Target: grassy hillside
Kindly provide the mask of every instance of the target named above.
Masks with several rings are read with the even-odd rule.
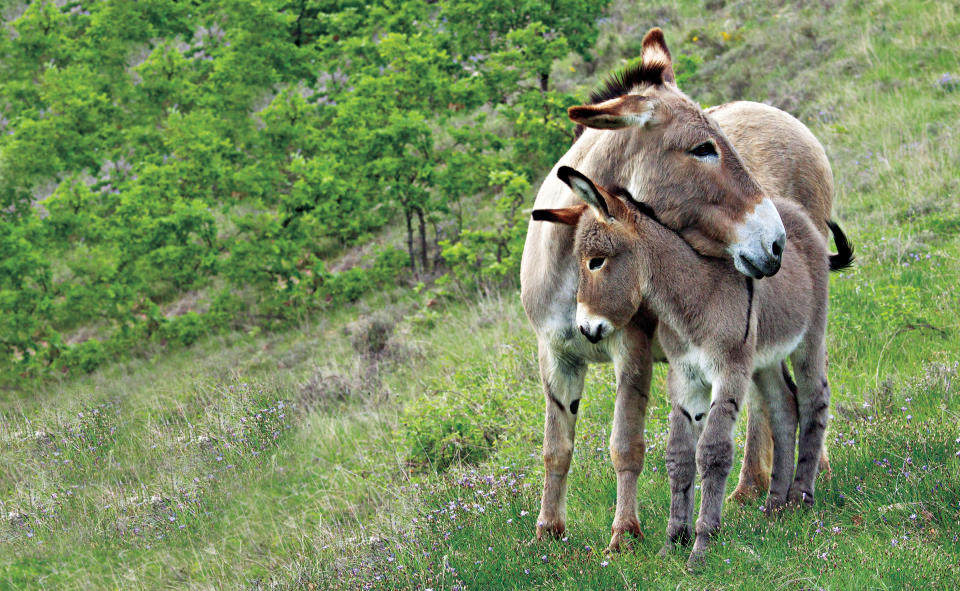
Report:
[[[953,588],[960,580],[960,119],[960,13],[949,3],[867,2],[780,3],[770,7],[710,1],[680,3],[677,9],[617,2],[603,18],[593,61],[572,55],[553,64],[557,87],[582,97],[606,73],[634,56],[648,26],[663,26],[687,94],[707,105],[740,98],[771,102],[800,116],[827,148],[837,180],[836,216],[858,251],[855,269],[832,277],[828,345],[833,402],[828,441],[834,475],[818,480],[816,509],[767,519],[756,504],[725,506],[723,529],[702,573],[687,574],[683,555],[657,559],[667,519],[669,491],[663,460],[668,412],[662,367],[657,369],[649,412],[647,464],[639,482],[640,522],[647,537],[621,556],[604,556],[615,499],[615,480],[606,449],[614,398],[612,368],[598,365],[588,374],[570,483],[567,538],[543,544],[532,540],[543,475],[539,457],[543,413],[534,341],[514,290],[461,299],[399,289],[369,295],[357,305],[310,317],[286,333],[234,332],[202,339],[190,348],[105,365],[92,374],[0,395],[0,589],[195,588],[648,589]]]

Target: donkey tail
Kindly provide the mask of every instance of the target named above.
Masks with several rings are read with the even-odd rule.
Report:
[[[827,223],[833,235],[838,253],[829,256],[830,271],[836,271],[845,269],[851,267],[854,261],[854,251],[846,236],[838,225],[832,221],[828,221]]]

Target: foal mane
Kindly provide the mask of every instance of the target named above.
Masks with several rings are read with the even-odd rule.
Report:
[[[674,233],[679,234],[661,221],[652,207],[646,203],[636,200],[628,189],[620,186],[615,186],[608,189],[608,192],[624,201],[629,206],[636,210],[636,212],[641,214]]]

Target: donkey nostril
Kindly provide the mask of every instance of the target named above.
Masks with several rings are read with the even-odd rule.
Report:
[[[781,257],[785,243],[785,237],[782,236],[773,243],[772,248],[772,254],[776,257]]]

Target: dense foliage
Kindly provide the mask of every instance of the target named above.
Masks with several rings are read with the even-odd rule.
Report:
[[[313,308],[350,301],[407,273],[416,281],[441,276],[465,289],[515,280],[523,229],[521,205],[531,198],[531,184],[569,145],[572,131],[563,111],[574,100],[550,85],[554,60],[573,51],[584,55],[596,40],[596,21],[606,1],[571,0],[492,3],[460,0],[368,3],[318,0],[202,1],[145,0],[137,2],[32,2],[4,11],[0,52],[0,371],[28,376],[73,368],[88,369],[149,342],[192,342],[205,333],[228,326],[282,324]],[[364,250],[367,261],[330,265],[344,249],[374,241],[378,246]],[[397,225],[395,246],[383,229]]]

